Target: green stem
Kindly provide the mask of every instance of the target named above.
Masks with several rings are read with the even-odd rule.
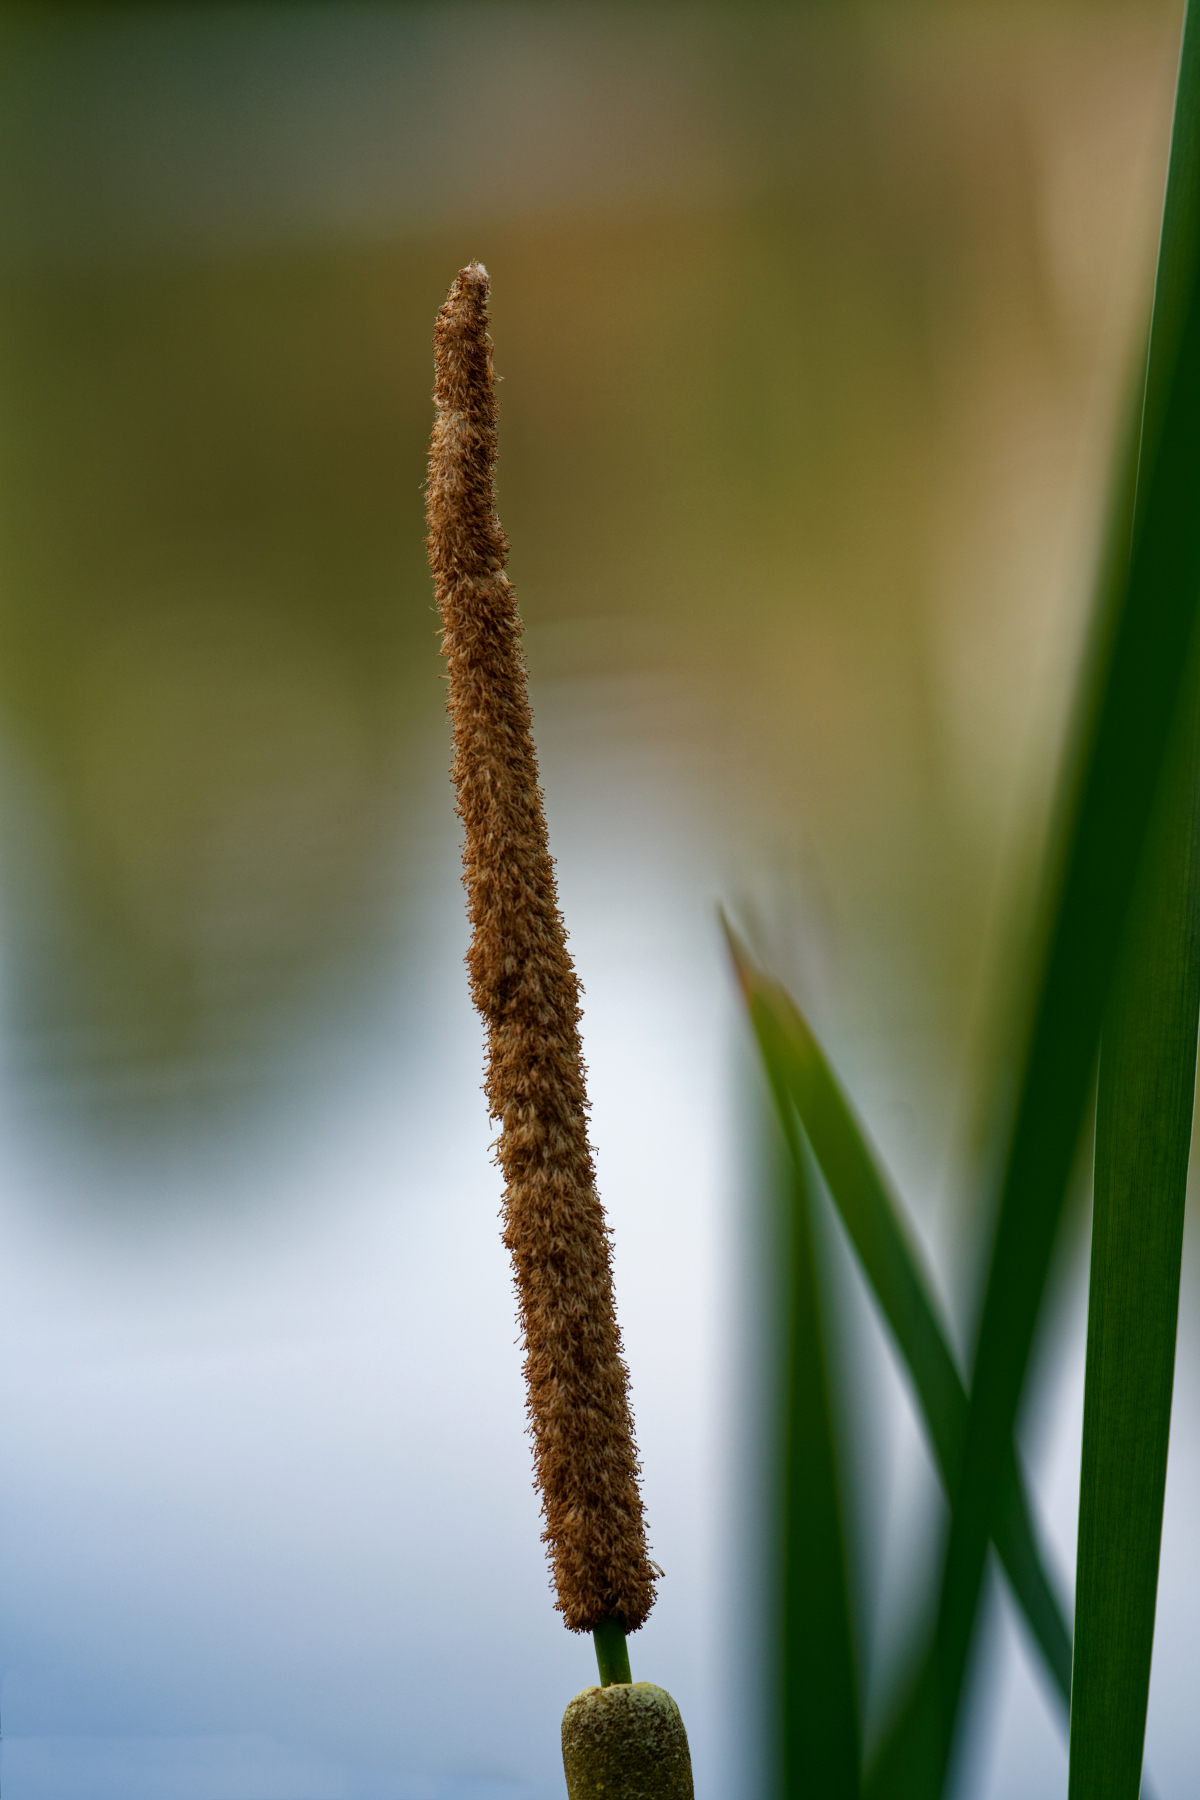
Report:
[[[1200,682],[1197,646],[1189,668],[1187,704],[1166,769],[1117,979],[1105,1019],[1098,1086],[1092,1246],[1079,1523],[1069,1791],[1074,1800],[1136,1800],[1140,1792],[1169,1436],[1186,1191],[1196,1078],[1197,1021],[1200,1008]]]
[[[945,1790],[980,1604],[994,1504],[1018,1412],[1050,1264],[1091,1089],[1101,1027],[1129,914],[1148,824],[1183,686],[1187,653],[1200,604],[1200,535],[1196,507],[1200,443],[1200,5],[1190,0],[1185,23],[1150,341],[1134,524],[1129,559],[1111,628],[1060,881],[1060,891],[1010,1142],[971,1384],[961,1472],[945,1552],[935,1648],[934,1721],[938,1754],[910,1790],[930,1800]]]
[[[603,1622],[592,1630],[600,1678],[600,1687],[606,1687],[616,1684],[628,1684],[632,1682],[625,1630],[618,1620],[610,1619]]]
[[[820,1294],[813,1238],[811,1157],[805,1146],[797,1142],[783,1174],[790,1215],[784,1224],[791,1251],[784,1456],[784,1534],[782,1548],[782,1800],[860,1800],[861,1743],[854,1647],[836,1456],[825,1362],[826,1312],[832,1297]]]

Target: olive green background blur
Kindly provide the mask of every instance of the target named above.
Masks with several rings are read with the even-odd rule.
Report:
[[[414,806],[414,744],[438,732],[434,623],[421,545],[431,317],[457,265],[477,255],[491,267],[504,414],[501,489],[535,679],[645,672],[644,732],[666,734],[706,768],[705,827],[729,847],[730,887],[755,888],[772,862],[815,889],[851,990],[877,958],[957,1057],[1042,822],[1087,603],[1108,465],[1148,297],[1177,22],[1174,7],[893,7],[803,9],[38,9],[9,16],[5,93],[3,717],[15,764],[36,787],[42,842],[9,858],[13,1031],[22,1068],[109,1084],[193,1059],[240,1059],[298,994],[394,938],[406,809]],[[353,70],[375,50],[394,65],[393,122],[377,65],[356,97]],[[317,99],[319,145],[297,155],[298,115]],[[368,146],[356,105],[382,113]]]

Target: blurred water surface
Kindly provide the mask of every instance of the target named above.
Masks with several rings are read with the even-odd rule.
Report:
[[[729,903],[812,1008],[912,1205],[958,1332],[969,1333],[985,1182],[1026,975],[1022,958],[1082,643],[1110,459],[1149,302],[1179,9],[1130,4],[809,8],[296,5],[8,11],[0,67],[0,580],[0,1335],[4,1770],[10,1799],[517,1800],[558,1792],[557,1717],[591,1672],[590,1645],[564,1636],[546,1592],[473,1017],[422,509],[434,311],[462,262],[488,263],[502,400],[501,504],[523,607],[552,837],[581,976],[602,1190],[610,1212],[655,1551],[668,1575],[633,1668],[676,1692],[693,1738],[700,1795],[762,1793],[753,1589],[756,1477],[747,1463],[751,1078],[714,919]],[[860,1504],[882,1547],[859,1573],[876,1701],[938,1501],[900,1386],[867,1307],[855,1314],[875,1425]],[[1197,1591],[1198,1438],[1178,1406],[1150,1752],[1162,1795],[1187,1791],[1187,1619]],[[1061,1792],[1066,1753],[1002,1607],[991,1640],[996,1706],[980,1718],[962,1781],[972,1794]],[[1070,1566],[1081,1375],[1076,1232],[1026,1431],[1053,1535]]]

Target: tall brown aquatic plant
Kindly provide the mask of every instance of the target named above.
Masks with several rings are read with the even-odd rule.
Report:
[[[497,402],[489,332],[487,271],[478,262],[460,271],[436,320],[436,410],[427,489],[428,551],[443,628],[442,651],[448,662],[457,808],[465,830],[463,860],[472,938],[467,960],[473,997],[487,1027],[487,1098],[500,1130],[497,1149],[504,1180],[504,1241],[512,1257],[524,1343],[529,1419],[558,1605],[570,1629],[585,1632],[612,1622],[629,1631],[642,1625],[654,1602],[656,1570],[647,1549],[626,1369],[614,1307],[609,1229],[596,1190],[579,1028],[580,988],[566,944],[538,777],[518,607],[505,567],[509,545],[495,512]]]

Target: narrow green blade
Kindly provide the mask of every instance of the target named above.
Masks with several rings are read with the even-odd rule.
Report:
[[[1131,919],[1103,1031],[1097,1104],[1093,1228],[1076,1591],[1076,1634],[1071,1716],[1070,1800],[1138,1800],[1149,1686],[1171,1406],[1187,1176],[1194,1105],[1200,984],[1200,683],[1193,653],[1186,707],[1174,740],[1145,852]]]
[[[794,1156],[802,1155],[792,1107],[799,1116],[841,1218],[911,1376],[942,1478],[952,1502],[958,1484],[968,1407],[965,1390],[884,1177],[809,1025],[785,991],[757,970],[742,944],[726,925],[728,940],[782,1123]],[[1010,1453],[998,1492],[993,1528],[998,1552],[1065,1709],[1070,1701],[1071,1639],[1039,1554],[1028,1504],[1015,1458]]]
[[[830,1800],[859,1800],[861,1757],[858,1698],[838,1474],[826,1372],[822,1311],[814,1262],[809,1164],[791,1119],[785,1126],[788,1156],[780,1161],[778,1186],[786,1209],[781,1231],[790,1248],[786,1314],[786,1390],[784,1395],[781,1620],[781,1767],[783,1800],[808,1800],[816,1792]]]
[[[1100,1033],[1154,799],[1177,708],[1200,591],[1200,292],[1196,281],[1200,224],[1200,16],[1190,6],[1185,25],[1150,344],[1134,528],[1124,587],[1118,604],[1076,805],[1012,1132],[973,1372],[960,1486],[944,1561],[936,1644],[937,1758],[911,1791],[937,1795],[948,1769],[981,1590],[996,1487],[1008,1455],[1040,1304],[1088,1097]]]

